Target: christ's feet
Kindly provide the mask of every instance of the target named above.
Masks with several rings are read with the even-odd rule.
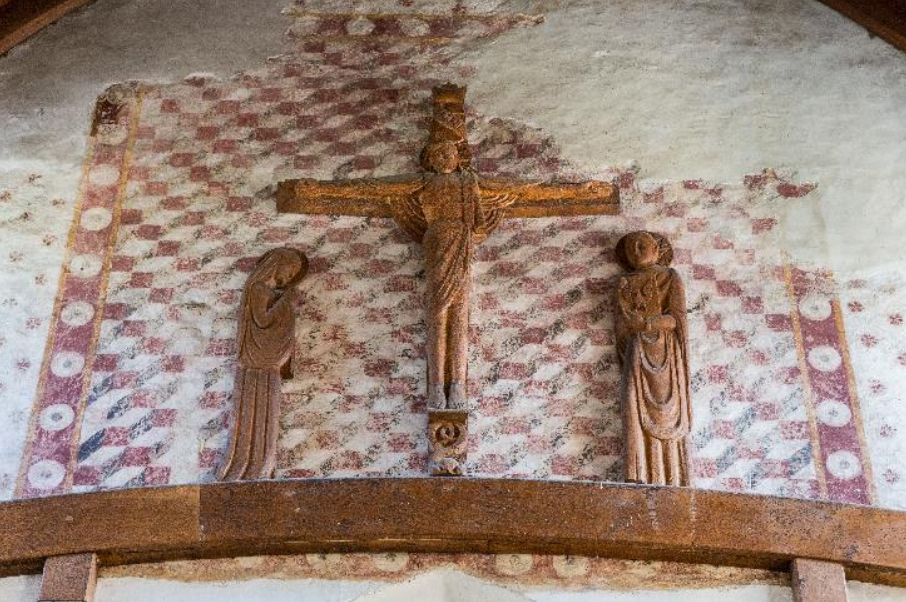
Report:
[[[449,390],[449,395],[447,403],[447,409],[466,409],[467,405],[467,397],[466,397],[464,384],[460,382],[451,382]]]
[[[435,385],[429,389],[427,404],[429,409],[446,409],[447,405],[443,385]]]

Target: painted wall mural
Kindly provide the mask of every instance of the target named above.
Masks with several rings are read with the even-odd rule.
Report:
[[[289,48],[262,68],[225,81],[198,76],[173,84],[132,83],[113,86],[98,103],[44,356],[32,358],[37,384],[16,485],[15,496],[214,480],[227,447],[236,358],[237,314],[244,281],[263,252],[284,244],[305,252],[311,265],[297,304],[295,377],[284,384],[276,477],[402,476],[428,474],[423,251],[386,218],[278,214],[273,200],[277,181],[291,178],[347,179],[415,172],[431,114],[431,88],[447,80],[469,83],[468,45],[514,28],[534,26],[541,17],[467,10],[444,16],[403,7],[395,14],[325,14],[322,8],[298,5],[290,14]],[[583,171],[563,159],[549,133],[501,116],[471,112],[468,126],[474,163],[480,172],[499,177],[613,181],[622,195],[621,215],[506,220],[474,253],[469,369],[470,421],[467,472],[479,476],[621,480],[623,443],[612,299],[621,269],[612,249],[631,230],[649,230],[668,237],[674,248],[673,266],[685,282],[689,339],[689,378],[693,410],[691,479],[696,487],[904,506],[898,451],[897,422],[863,410],[896,406],[896,381],[906,369],[896,331],[902,324],[898,283],[839,282],[822,266],[796,265],[784,254],[776,232],[778,210],[814,194],[815,185],[769,169],[729,183],[639,181],[631,165],[606,165]],[[884,307],[873,307],[864,292],[888,285]]]

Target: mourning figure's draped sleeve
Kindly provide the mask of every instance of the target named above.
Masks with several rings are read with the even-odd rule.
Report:
[[[691,482],[689,448],[691,420],[686,336],[685,297],[681,281],[675,270],[655,268],[641,271],[622,277],[618,286],[617,323],[618,352],[623,368],[621,395],[626,444],[624,454],[626,478],[630,481],[655,484],[687,485]],[[663,316],[672,317],[676,327],[640,330],[639,320],[658,319]]]
[[[279,368],[291,358],[294,341],[294,326],[295,318],[293,308],[283,296],[275,297],[271,290],[261,283],[253,283],[244,294],[239,324],[239,363],[241,367],[266,369]]]
[[[688,346],[688,328],[685,289],[681,279],[675,270],[670,269],[670,283],[668,290],[666,308],[668,315],[672,316],[676,323],[675,336],[682,350],[683,367],[687,376],[689,375]],[[691,399],[689,387],[689,378],[685,379],[685,390],[687,398]]]

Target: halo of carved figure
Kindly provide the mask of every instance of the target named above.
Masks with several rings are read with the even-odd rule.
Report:
[[[684,288],[678,273],[669,266],[672,259],[672,248],[664,236],[643,231],[626,234],[618,243],[616,253],[618,261],[630,272],[620,277],[616,291],[615,318],[618,357],[622,366],[621,399],[624,429],[624,471],[626,481],[666,485],[691,485],[690,435],[692,415],[688,373],[687,326]]]
[[[234,388],[234,408],[229,447],[219,474],[220,480],[246,480],[272,477],[275,469],[281,398],[281,378],[292,378],[292,363],[294,348],[295,303],[297,298],[296,286],[308,272],[308,258],[300,251],[287,247],[270,250],[262,256],[246,282],[240,305],[238,337],[238,358]]]

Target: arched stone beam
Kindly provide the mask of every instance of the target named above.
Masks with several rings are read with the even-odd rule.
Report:
[[[0,503],[0,569],[5,574],[39,572],[46,557],[96,552],[100,565],[165,560],[311,552],[394,551],[573,554],[714,564],[787,570],[794,559],[812,559],[841,564],[850,578],[895,585],[906,585],[906,513],[878,508],[681,488],[666,488],[620,484],[493,479],[381,478],[363,479],[295,480],[224,483],[111,491]]]

